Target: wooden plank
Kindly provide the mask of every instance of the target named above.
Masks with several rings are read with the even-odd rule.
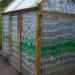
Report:
[[[40,71],[41,67],[40,68],[41,65],[41,61],[40,63],[41,59],[41,52],[40,54],[41,50],[40,51],[41,47],[41,15],[40,17],[38,13],[40,12],[38,10],[36,13],[37,17],[36,15],[36,47],[35,56],[36,54],[35,61],[36,59],[35,66],[36,68],[35,75],[40,75]]]
[[[4,46],[3,45],[3,38],[4,40],[3,33],[4,35],[3,30],[3,15],[2,18],[2,51]]]
[[[40,15],[51,16],[60,16],[70,18],[75,18],[75,14],[64,13],[60,12],[50,11],[51,12],[46,11],[42,11],[38,14]]]
[[[21,53],[20,48],[21,36],[21,24],[22,18],[21,20],[21,15],[19,13],[18,18],[18,32],[17,39],[18,37],[17,44],[18,48],[17,46],[18,50],[17,51],[17,68],[20,73],[21,71],[20,70],[21,64],[20,60],[22,59],[20,59]]]
[[[7,26],[9,26],[8,30],[9,28],[8,37],[9,49],[8,61],[10,62],[10,58],[11,48],[11,14],[9,17],[9,25]]]
[[[4,13],[0,13],[3,15],[5,14],[9,14],[20,13],[18,14],[25,12],[35,11],[38,10],[38,7],[33,7],[31,8],[24,9],[13,11],[8,12]]]
[[[12,23],[12,15],[10,15],[9,27],[9,50],[10,48],[9,53],[9,63],[12,64],[11,57],[12,51],[11,46],[12,48],[11,43],[11,38],[12,26],[11,21]]]

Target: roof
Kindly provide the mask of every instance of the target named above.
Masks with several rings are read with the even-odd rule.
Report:
[[[5,10],[4,13],[11,12],[11,11],[15,11],[19,10],[24,9],[35,7],[37,7],[39,3],[41,3],[42,0],[17,0],[13,1]]]

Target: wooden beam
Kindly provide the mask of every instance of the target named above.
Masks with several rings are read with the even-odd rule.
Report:
[[[10,63],[10,59],[11,47],[11,14],[9,17],[9,23],[8,27],[9,25],[8,29],[9,29],[8,35],[9,47],[9,51],[8,60]]]
[[[3,38],[4,40],[3,34],[4,36],[3,29],[3,15],[2,18],[2,51],[4,46],[3,45]]]
[[[40,15],[51,16],[60,16],[70,18],[75,18],[75,14],[64,13],[60,12],[50,11],[51,12],[46,11],[42,11],[38,14]]]
[[[12,64],[11,57],[12,52],[11,47],[11,37],[12,27],[11,29],[12,25],[12,22],[11,24],[12,20],[12,15],[10,15],[9,18],[9,63]]]
[[[13,11],[2,13],[1,12],[2,15],[9,14],[13,14],[18,13],[16,14],[20,13],[18,14],[25,12],[35,11],[38,10],[38,7],[34,7],[30,8],[24,9]]]
[[[17,59],[18,57],[17,62],[17,68],[20,73],[21,71],[21,61],[20,63],[21,57],[20,59],[21,55],[20,47],[21,37],[21,23],[22,19],[20,13],[18,16],[18,34],[17,39],[18,37],[17,44],[18,48],[17,53]]]
[[[40,68],[41,70],[41,20],[42,20],[40,15],[38,14],[39,12],[38,10],[36,13],[36,52],[35,50],[36,54],[35,52],[36,57],[35,60],[36,60],[35,65],[36,68],[35,75],[40,75],[40,70],[41,72]]]

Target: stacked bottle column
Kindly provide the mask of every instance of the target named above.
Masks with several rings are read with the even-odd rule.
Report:
[[[45,0],[43,6],[43,10],[50,11],[55,11],[69,13],[73,13],[74,15],[75,11],[75,1],[73,0]]]
[[[11,27],[11,60],[14,65],[17,64],[17,53],[18,47],[17,46],[18,36],[17,38],[18,34],[18,16],[16,15],[17,16],[12,16]]]
[[[2,54],[4,57],[8,57],[9,51],[9,17],[10,16],[7,15],[3,16],[3,26],[2,27],[3,33],[2,37],[3,35],[3,44],[2,42],[3,46]]]
[[[33,75],[35,70],[35,32],[36,18],[36,13],[34,12],[26,12],[28,13],[23,13],[22,16],[22,27],[21,40],[21,60],[22,70],[26,70],[25,69],[30,72],[31,75]]]
[[[42,19],[42,34],[41,41],[42,39],[41,44],[41,64],[42,62],[41,71],[41,75],[50,75],[50,73],[55,72],[57,72],[61,70],[67,70],[67,71],[74,67],[75,65],[75,34],[74,36],[75,32],[75,19],[63,17],[49,16],[43,16]]]

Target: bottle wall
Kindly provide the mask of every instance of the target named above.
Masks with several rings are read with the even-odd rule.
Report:
[[[40,75],[48,75],[52,72],[54,72],[59,71],[63,69],[63,70],[67,70],[74,66],[75,66],[75,34],[74,36],[75,32],[75,19],[74,19],[63,17],[59,16],[61,17],[53,16],[43,16],[42,19],[42,30],[41,45],[41,61],[42,65],[41,72],[42,74]]]
[[[55,11],[67,13],[71,13],[74,14],[75,12],[75,1],[73,0],[45,0],[43,6],[43,10],[50,11]]]
[[[8,57],[9,51],[9,17],[10,16],[6,15],[2,17],[4,18],[3,19],[2,23],[3,23],[2,27],[2,31],[3,35],[2,33],[3,38],[1,39],[3,39],[2,44],[3,45],[2,50],[2,54],[4,57]]]
[[[36,13],[34,12],[30,12],[22,14],[22,26],[21,39],[21,60],[22,68],[27,70],[32,74],[34,74],[35,68],[35,33],[36,29],[35,31],[36,27],[35,29],[36,23]]]

